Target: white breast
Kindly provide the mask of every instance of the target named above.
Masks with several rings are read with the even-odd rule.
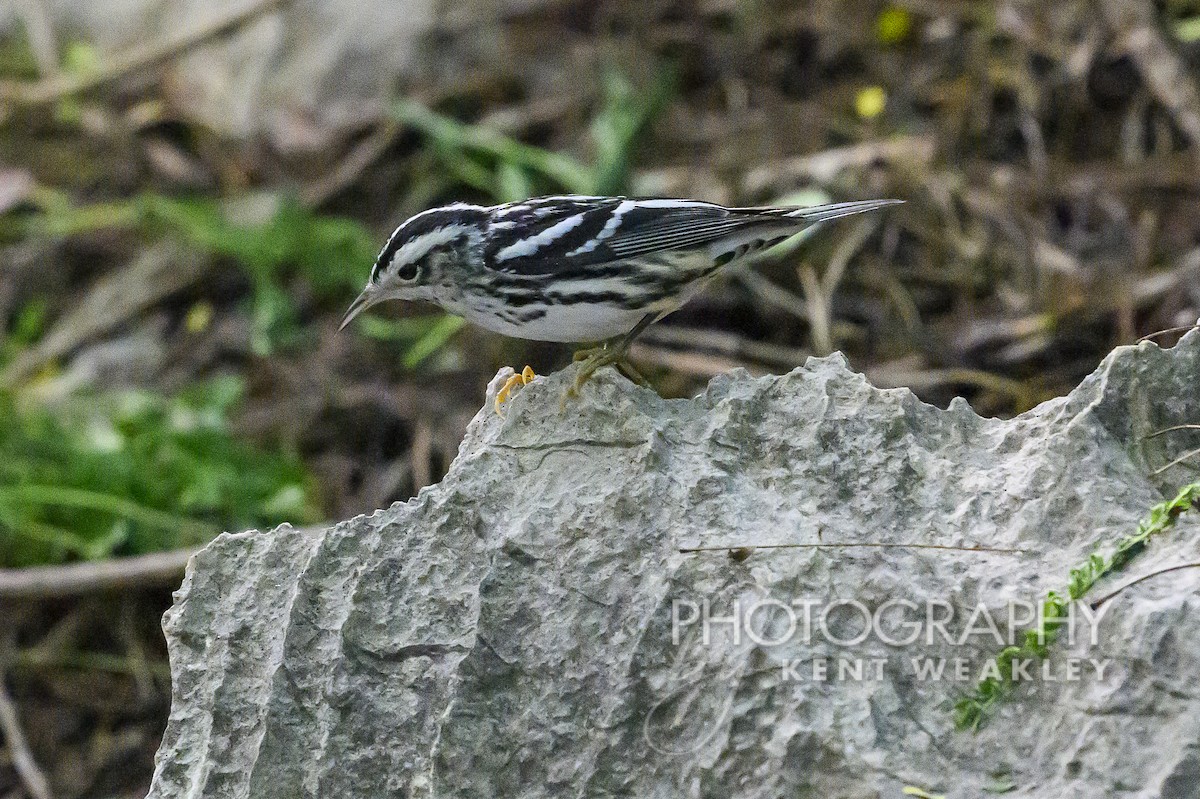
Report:
[[[633,328],[646,313],[641,310],[628,310],[605,305],[576,304],[576,305],[547,307],[545,316],[525,322],[519,322],[516,309],[504,314],[503,309],[487,312],[479,309],[455,308],[450,310],[463,316],[470,322],[486,329],[512,337],[533,340],[572,343],[601,341],[621,336]]]

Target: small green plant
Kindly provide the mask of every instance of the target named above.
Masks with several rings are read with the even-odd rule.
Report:
[[[234,439],[227,425],[228,413],[242,395],[242,382],[229,376],[200,384],[172,399],[141,391],[72,398],[51,410],[39,404],[29,404],[6,392],[0,394],[0,566],[19,566],[138,553],[203,543],[221,531],[270,526],[283,522],[306,523],[317,519],[310,478],[295,457],[269,452]]]
[[[459,181],[502,203],[550,192],[606,195],[627,192],[633,151],[644,127],[658,114],[674,90],[673,74],[663,71],[648,92],[639,93],[628,80],[616,73],[606,74],[602,104],[589,128],[593,160],[590,164],[571,156],[529,145],[497,131],[481,126],[466,125],[409,100],[398,101],[392,108],[393,118],[424,133],[441,166]]]
[[[1006,647],[995,657],[993,675],[979,681],[972,693],[958,700],[954,705],[955,723],[960,728],[978,729],[996,703],[1009,694],[1013,688],[1013,663],[1028,660],[1041,660],[1047,657],[1059,629],[1066,622],[1069,603],[1082,599],[1102,577],[1124,567],[1145,548],[1150,538],[1163,532],[1173,526],[1180,514],[1200,504],[1200,483],[1193,483],[1181,489],[1174,498],[1155,506],[1134,533],[1121,538],[1107,557],[1095,552],[1083,563],[1070,570],[1067,585],[1063,591],[1051,590],[1043,601],[1040,622],[1037,628],[1025,631],[1020,645]]]
[[[6,335],[0,335],[0,368],[24,349],[40,339],[45,330],[48,307],[48,303],[45,298],[36,298],[22,305],[16,312],[10,329]]]
[[[250,219],[231,218],[229,206],[210,199],[179,199],[147,194],[137,202],[143,222],[181,236],[204,251],[231,258],[244,268],[252,283],[251,312],[253,349],[260,355],[270,354],[276,347],[294,342],[299,332],[298,310],[285,287],[285,277],[292,271],[303,277],[319,298],[351,298],[361,287],[363,276],[377,253],[377,240],[364,226],[350,219],[318,216],[290,198],[264,197],[267,212]]]

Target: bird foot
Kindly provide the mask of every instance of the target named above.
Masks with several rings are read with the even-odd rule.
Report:
[[[566,400],[578,398],[583,387],[598,370],[606,366],[613,366],[627,378],[633,382],[644,387],[651,387],[646,378],[625,359],[623,350],[616,348],[598,347],[579,351],[574,356],[574,362],[582,363],[571,385],[565,392],[560,406],[565,409]]]
[[[497,415],[503,416],[502,406],[516,390],[530,383],[535,379],[536,375],[530,366],[526,365],[522,371],[511,376],[507,380],[497,393],[494,403],[494,408]]]
[[[621,354],[611,349],[600,347],[575,353],[574,360],[581,364],[572,385],[567,389],[564,398],[577,398],[582,388],[594,374],[597,371],[605,366],[617,364],[622,360]]]

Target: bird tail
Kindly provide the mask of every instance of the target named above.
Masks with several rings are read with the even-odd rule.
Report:
[[[790,218],[797,218],[809,223],[823,222],[874,210],[883,207],[903,203],[904,200],[890,199],[869,200],[838,203],[791,209],[786,209],[784,215]]]
[[[845,202],[805,207],[773,207],[741,208],[736,210],[756,214],[797,219],[809,224],[827,221],[874,210],[883,207],[903,203],[903,200],[890,199]]]

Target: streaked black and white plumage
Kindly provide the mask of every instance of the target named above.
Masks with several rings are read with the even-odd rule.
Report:
[[[874,200],[807,207],[728,208],[702,201],[568,195],[537,198],[489,207],[458,203],[416,214],[392,233],[373,267],[368,285],[346,314],[342,327],[369,306],[391,298],[429,301],[480,326],[518,338],[563,342],[602,341],[639,329],[682,305],[720,268],[781,241],[813,224],[873,210],[900,201]]]

